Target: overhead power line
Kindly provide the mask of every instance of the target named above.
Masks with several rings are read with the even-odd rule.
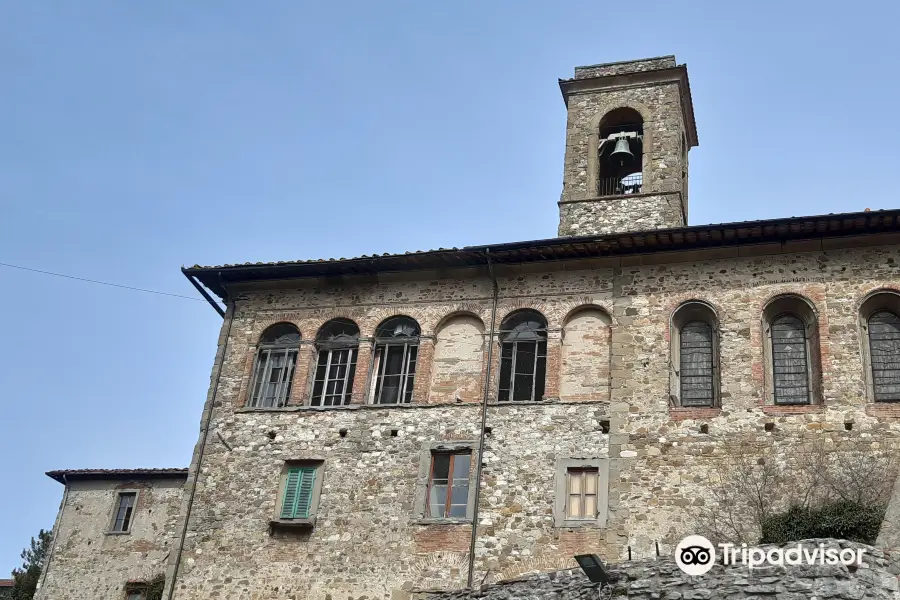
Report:
[[[102,285],[160,295],[196,301],[204,302],[205,300],[199,298],[141,288],[117,284],[74,276],[31,268],[5,263],[0,263],[0,266],[23,270],[48,275]]]

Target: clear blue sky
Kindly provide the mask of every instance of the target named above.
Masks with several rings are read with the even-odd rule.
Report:
[[[333,257],[552,237],[556,233],[566,113],[555,80],[572,76],[573,66],[674,53],[689,66],[700,144],[691,153],[691,224],[894,207],[900,205],[898,98],[898,3],[766,2],[274,2],[201,1],[0,2],[0,261],[196,297],[178,269],[182,265]],[[49,469],[187,466],[195,441],[221,319],[204,303],[99,286],[0,267],[0,490],[0,576],[19,563],[18,554],[39,528],[52,526],[63,488],[42,474]]]

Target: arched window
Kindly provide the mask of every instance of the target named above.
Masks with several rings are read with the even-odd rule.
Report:
[[[874,398],[878,401],[900,401],[900,318],[894,312],[882,310],[872,314],[868,320],[868,327]]]
[[[542,400],[544,391],[546,372],[547,338],[546,321],[542,315],[533,310],[522,310],[509,315],[501,325],[500,336],[501,350],[499,392],[498,401],[529,401]]]
[[[295,326],[285,323],[278,323],[267,328],[260,339],[251,384],[250,407],[264,408],[281,407],[286,405],[290,396],[291,385],[301,337],[300,333]]]
[[[883,290],[870,295],[861,306],[860,315],[863,334],[863,355],[866,366],[866,378],[870,399],[879,402],[900,402],[900,315],[900,294],[891,290]]]
[[[804,323],[798,316],[789,313],[778,316],[772,323],[771,330],[773,365],[774,400],[776,404],[808,404],[810,395],[809,364]]]
[[[768,393],[773,403],[779,405],[810,404],[819,402],[821,394],[821,369],[817,315],[808,301],[796,295],[785,295],[772,300],[765,309],[763,315],[767,338],[766,351],[767,355]]]
[[[376,342],[373,360],[375,379],[375,388],[372,402],[376,404],[410,403],[412,398],[420,331],[419,325],[412,318],[400,316],[391,318],[382,323],[376,330]]]
[[[351,400],[359,343],[359,328],[355,323],[347,319],[334,319],[324,324],[316,336],[317,364],[314,377],[311,406],[332,406],[349,404]]]
[[[677,405],[687,407],[715,407],[719,401],[718,343],[716,315],[710,306],[697,300],[680,306],[673,315],[671,332],[672,354],[672,395],[677,401]]]

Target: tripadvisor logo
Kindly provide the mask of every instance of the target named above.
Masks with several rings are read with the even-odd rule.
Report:
[[[708,572],[712,567],[715,562],[715,549],[713,545],[707,538],[697,535],[686,536],[676,547],[675,552],[675,561],[679,568],[685,573],[689,575],[702,575]]]
[[[751,569],[762,566],[832,565],[861,565],[865,550],[861,548],[849,548],[827,547],[822,542],[815,546],[807,544],[798,543],[793,547],[764,549],[743,544],[739,547],[731,543],[719,543],[718,547],[724,565],[742,565]],[[716,562],[716,548],[707,538],[697,535],[691,535],[683,539],[676,547],[674,555],[676,564],[685,573],[693,576],[706,574]]]

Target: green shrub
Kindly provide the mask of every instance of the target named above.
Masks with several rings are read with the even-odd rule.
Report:
[[[785,512],[773,514],[762,521],[762,543],[782,543],[812,538],[835,538],[870,544],[874,544],[886,511],[886,505],[864,505],[853,501],[838,500],[825,502],[813,507],[793,506]]]

